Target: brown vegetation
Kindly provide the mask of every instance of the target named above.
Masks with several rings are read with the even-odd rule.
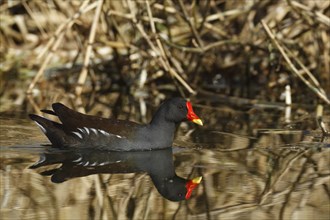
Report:
[[[294,103],[316,104],[320,102],[329,103],[330,73],[329,47],[330,7],[329,1],[295,1],[291,0],[273,1],[252,1],[248,0],[234,1],[211,0],[199,1],[170,0],[140,1],[127,0],[119,1],[57,1],[39,1],[6,1],[0,5],[1,21],[0,35],[1,49],[1,66],[0,111],[8,111],[14,104],[25,107],[24,103],[27,93],[31,103],[38,103],[35,108],[44,107],[54,101],[66,102],[83,110],[98,109],[105,106],[123,106],[135,99],[142,110],[146,99],[156,104],[167,96],[178,95],[189,97],[195,94],[215,94],[274,102],[279,102],[286,85],[290,84]]]
[[[273,219],[308,218],[329,219],[329,155],[328,132],[325,124],[329,124],[329,107],[322,120],[323,105],[329,105],[330,83],[330,1],[318,0],[189,0],[87,0],[9,1],[0,2],[0,113],[15,110],[37,110],[49,107],[50,103],[60,101],[79,110],[101,115],[128,118],[145,122],[150,116],[147,106],[155,106],[167,96],[178,95],[195,99],[195,105],[205,118],[206,125],[217,131],[197,140],[189,140],[192,131],[182,133],[176,143],[192,149],[175,154],[178,174],[187,177],[194,172],[203,175],[203,183],[188,203],[172,203],[162,199],[145,174],[113,175],[101,175],[72,180],[62,185],[51,184],[49,180],[25,168],[39,158],[28,153],[22,161],[22,153],[13,152],[0,155],[2,161],[0,169],[4,181],[0,181],[2,218],[20,218],[27,216],[32,218],[67,219],[79,216],[86,217],[122,219],[128,218],[141,219],[222,219]],[[0,146],[18,145],[25,141],[44,140],[42,134],[19,122],[11,124],[4,122],[0,131]],[[309,108],[293,108],[294,116],[277,107],[285,105],[282,95],[289,84],[291,90],[292,102]],[[223,103],[247,107],[236,111]],[[311,113],[318,103],[317,122]],[[268,115],[268,106],[281,113]],[[251,108],[255,103],[264,104]],[[219,139],[210,144],[217,135]],[[321,136],[317,126],[323,130]]]

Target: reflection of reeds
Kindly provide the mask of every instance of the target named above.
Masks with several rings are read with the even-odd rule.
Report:
[[[184,218],[195,219],[241,218],[256,217],[271,219],[289,219],[294,216],[301,215],[313,216],[315,218],[323,218],[328,215],[329,190],[329,155],[327,149],[317,152],[312,148],[294,151],[283,148],[256,148],[249,152],[245,150],[228,152],[205,149],[197,152],[190,151],[178,153],[174,156],[178,164],[176,168],[179,175],[188,177],[194,165],[203,177],[203,184],[196,189],[192,198],[187,202],[176,203],[165,200],[160,196],[146,174],[104,174],[75,179],[59,184],[52,184],[49,179],[25,168],[37,158],[26,155],[22,161],[22,153],[16,154],[6,152],[1,159],[2,163],[0,190],[1,219],[16,218],[24,219],[28,216],[41,219],[70,219],[74,218],[85,219],[89,218],[108,219],[180,219]],[[268,136],[270,143],[273,136]]]
[[[0,195],[1,219],[24,219],[24,216],[29,216],[33,219],[70,219],[74,218],[85,219],[95,217],[95,219],[125,219],[131,217],[135,219],[240,219],[244,218],[259,219],[290,219],[298,215],[322,219],[328,217],[330,195],[329,190],[330,171],[329,166],[330,156],[326,137],[322,141],[314,139],[321,131],[313,131],[317,125],[312,114],[298,114],[294,106],[291,124],[299,123],[299,130],[294,129],[268,128],[274,125],[274,120],[285,121],[279,115],[269,114],[265,111],[252,112],[236,111],[226,106],[220,105],[216,108],[208,107],[203,108],[204,115],[208,115],[213,132],[207,131],[204,136],[196,134],[197,129],[187,132],[185,138],[183,129],[179,130],[181,139],[174,143],[187,148],[177,152],[174,156],[177,175],[187,178],[195,176],[203,176],[202,184],[194,191],[191,199],[180,203],[170,202],[160,196],[147,174],[105,174],[73,179],[61,184],[53,184],[48,177],[39,176],[35,170],[25,169],[39,159],[36,155],[31,155],[31,147],[25,148],[27,153],[2,150],[0,156]],[[25,120],[6,122],[7,126],[0,126],[0,145],[4,146],[22,144],[23,140],[35,139],[39,135],[38,142],[48,142],[42,133]],[[330,117],[326,116],[322,119],[327,123]]]
[[[300,1],[286,0],[266,2],[262,1],[224,1],[208,0],[195,3],[181,0],[155,1],[127,1],[46,1],[4,2],[0,7],[1,17],[0,38],[1,44],[0,55],[5,58],[0,66],[2,74],[0,94],[3,101],[17,99],[18,104],[25,100],[17,98],[17,91],[26,91],[38,102],[51,99],[69,102],[80,107],[92,106],[96,103],[104,103],[103,99],[117,99],[132,95],[143,105],[143,99],[151,96],[160,99],[176,91],[185,96],[203,91],[277,102],[286,85],[290,85],[294,99],[292,103],[314,102],[315,96],[329,104],[328,94],[330,86],[329,29],[328,1]],[[269,37],[276,48],[269,51],[269,42]],[[317,95],[306,99],[305,95],[313,94]]]
[[[279,106],[279,97],[287,84],[291,86],[293,103],[314,103],[317,96],[327,104],[330,85],[329,24],[329,1],[295,1],[291,0],[269,1],[218,1],[214,0],[196,1],[171,0],[163,1],[54,1],[6,1],[0,5],[0,111],[12,110],[12,103],[25,107],[23,95],[27,89],[36,111],[54,101],[61,101],[82,107],[94,108],[94,112],[103,111],[110,105],[124,117],[127,112],[145,111],[145,98],[156,97],[155,103],[178,90],[181,95],[198,93],[219,100],[225,100],[235,104]],[[178,154],[179,161],[178,172],[186,176],[190,175],[193,166],[199,167],[203,176],[203,183],[188,203],[173,203],[163,200],[145,175],[138,174],[120,175],[102,175],[73,180],[57,186],[32,171],[22,172],[28,163],[1,158],[1,219],[21,219],[25,216],[42,219],[56,219],[85,218],[92,215],[96,218],[122,219],[131,216],[136,219],[175,219],[190,218],[202,219],[231,218],[272,219],[306,215],[310,217],[328,216],[329,187],[329,149],[318,152],[308,148],[295,153],[286,148],[280,133],[269,130],[276,138],[269,140],[263,136],[248,143],[249,138],[231,135],[232,143],[239,143],[231,148],[212,151],[205,150],[194,156]],[[257,119],[248,125],[242,123],[243,119],[231,117],[232,108],[219,113],[213,108],[206,119],[220,130],[238,133],[239,129],[249,127],[252,132],[275,119],[253,112],[248,116]],[[132,95],[139,100],[138,106],[126,109]],[[268,145],[273,142],[284,149],[263,149],[265,141]],[[319,122],[324,134],[328,132],[319,115]],[[304,116],[293,115],[291,120],[296,123],[298,118]],[[270,38],[275,48],[269,52]],[[262,148],[247,153],[255,146]],[[184,157],[192,157],[193,162]],[[300,125],[299,130],[306,129]]]

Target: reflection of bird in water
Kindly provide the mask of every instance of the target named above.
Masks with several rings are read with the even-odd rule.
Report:
[[[167,199],[173,201],[178,201],[190,198],[192,191],[201,181],[201,177],[198,177],[191,180],[187,180],[176,175],[173,162],[172,148],[148,151],[133,151],[119,152],[90,149],[59,150],[55,150],[51,152],[42,154],[39,161],[30,167],[33,169],[55,164],[63,164],[58,168],[48,170],[41,173],[43,175],[51,175],[52,182],[59,183],[63,182],[72,178],[96,174],[130,173],[141,172],[147,172],[151,178],[155,186],[161,195]]]
[[[42,155],[39,162],[30,167],[35,168],[48,165],[62,163],[61,167],[43,172],[42,175],[51,175],[52,182],[62,182],[71,178],[89,175],[99,173],[118,173],[147,172],[150,176],[154,184],[160,193],[166,198],[173,201],[177,201],[189,198],[193,189],[200,183],[202,177],[198,177],[192,180],[187,180],[177,176],[173,165],[172,152],[172,145],[176,126],[181,122],[187,120],[202,125],[202,122],[194,112],[190,102],[180,98],[173,98],[163,103],[155,114],[150,124],[142,125],[129,121],[102,118],[95,116],[85,115],[74,111],[59,103],[52,104],[53,110],[43,110],[43,112],[57,116],[62,123],[58,123],[42,117],[31,114],[30,116],[37,124],[53,145],[53,149],[58,148],[66,151],[55,152]]]

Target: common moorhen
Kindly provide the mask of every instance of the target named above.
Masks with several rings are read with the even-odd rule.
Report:
[[[29,168],[34,169],[41,167],[45,170],[39,174],[49,176],[51,176],[52,182],[59,183],[66,181],[73,178],[96,174],[134,173],[147,172],[158,191],[164,198],[173,201],[178,201],[190,198],[192,191],[201,181],[201,177],[197,177],[191,180],[185,179],[176,175],[173,161],[172,148],[168,148],[149,151],[124,151],[118,152],[88,148],[79,148],[77,149],[71,148],[68,150],[52,150],[49,152],[41,154],[39,161],[31,166]],[[51,165],[52,169],[47,169],[47,165],[62,164],[62,165],[55,168]]]
[[[163,102],[153,117],[150,123],[145,125],[138,124],[134,122],[123,120],[101,118],[96,116],[86,115],[72,110],[60,103],[54,103],[52,106],[53,110],[42,110],[43,112],[57,116],[62,123],[58,123],[37,115],[31,114],[29,115],[32,120],[36,122],[43,132],[54,146],[61,148],[74,147],[84,148],[105,149],[115,151],[150,150],[167,148],[172,146],[176,127],[182,121],[188,120],[203,126],[202,120],[194,113],[191,103],[182,98],[173,98]]]

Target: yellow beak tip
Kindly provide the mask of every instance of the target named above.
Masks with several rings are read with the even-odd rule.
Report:
[[[203,126],[203,123],[201,119],[193,119],[192,122],[197,124],[201,126]]]
[[[198,184],[202,181],[202,176],[198,177],[197,177],[192,180],[193,183]]]

